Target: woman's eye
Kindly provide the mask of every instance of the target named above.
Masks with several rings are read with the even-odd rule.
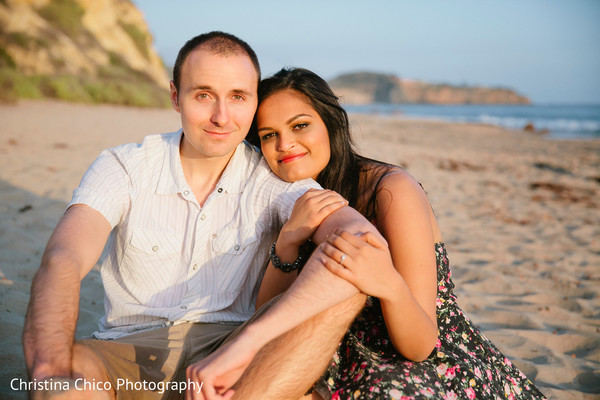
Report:
[[[276,133],[272,132],[266,134],[261,137],[261,141],[263,141],[267,140],[276,136]]]
[[[298,123],[293,126],[293,129],[299,130],[297,129],[303,129],[305,128],[310,124],[306,123]]]

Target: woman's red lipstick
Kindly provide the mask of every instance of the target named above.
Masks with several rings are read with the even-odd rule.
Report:
[[[304,157],[307,153],[305,152],[306,153],[301,153],[290,155],[288,155],[278,160],[279,163],[288,163]]]

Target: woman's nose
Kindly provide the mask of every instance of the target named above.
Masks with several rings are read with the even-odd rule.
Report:
[[[288,133],[281,133],[279,134],[278,143],[278,151],[287,151],[291,149],[295,146],[296,143],[294,139],[293,135],[292,135]]]

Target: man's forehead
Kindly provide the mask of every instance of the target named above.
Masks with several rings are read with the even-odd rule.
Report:
[[[256,92],[258,81],[258,74],[249,56],[243,52],[222,54],[212,51],[207,48],[200,47],[190,52],[183,65],[182,72],[182,80],[188,80],[187,84],[193,86],[213,86],[217,84],[221,85],[231,86],[230,90],[237,91]]]

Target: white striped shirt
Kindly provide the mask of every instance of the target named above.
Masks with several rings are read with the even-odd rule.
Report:
[[[320,188],[312,179],[288,184],[274,175],[258,151],[246,142],[239,144],[215,188],[201,208],[184,176],[179,151],[182,130],[173,133],[147,136],[142,144],[127,144],[103,151],[86,172],[69,205],[86,204],[101,213],[113,228],[108,244],[107,255],[100,268],[105,291],[105,316],[99,321],[99,330],[93,334],[100,339],[115,338],[143,330],[187,322],[212,322],[231,323],[245,321],[252,315],[259,284],[266,265],[269,247],[283,224],[288,220],[296,200],[309,188]]]

